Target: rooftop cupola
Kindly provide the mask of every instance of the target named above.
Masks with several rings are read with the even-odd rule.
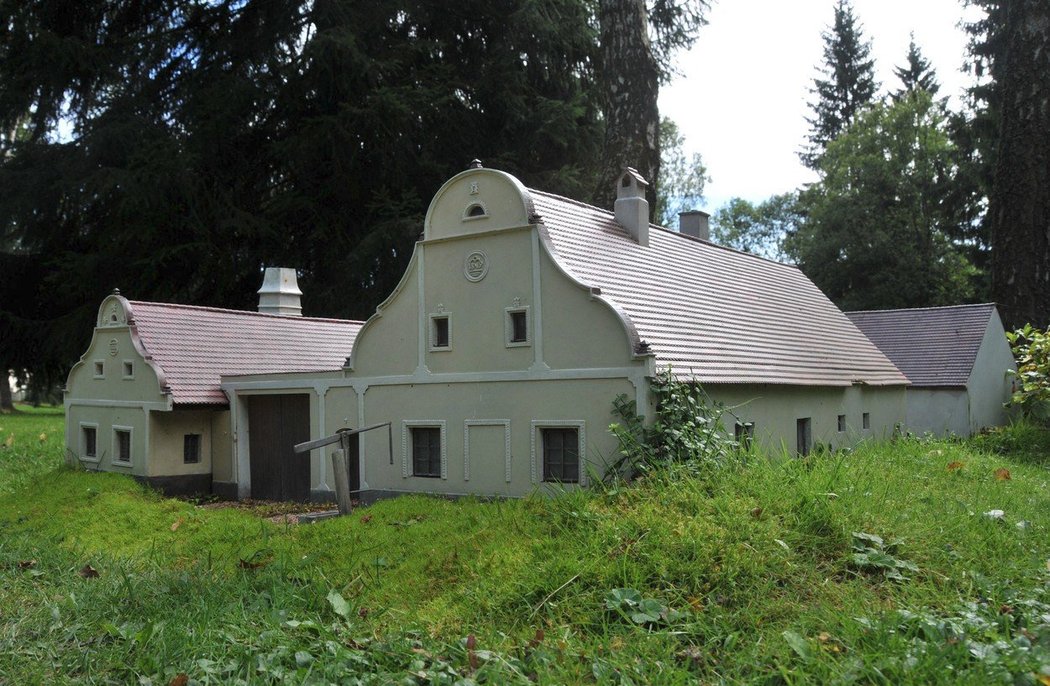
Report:
[[[259,296],[258,312],[286,316],[301,316],[301,292],[297,284],[297,277],[295,269],[289,268],[267,267],[265,271],[262,287],[258,290]]]
[[[627,230],[640,246],[649,246],[649,205],[645,197],[645,189],[650,184],[634,169],[628,166],[621,175],[617,183],[617,197],[614,207],[616,220]]]

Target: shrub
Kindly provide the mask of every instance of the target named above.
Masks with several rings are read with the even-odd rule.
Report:
[[[1008,405],[1018,407],[1024,416],[1046,424],[1050,419],[1050,330],[1044,332],[1027,324],[1022,328],[1006,334],[1012,348],[1017,364],[1016,376],[1019,381]]]

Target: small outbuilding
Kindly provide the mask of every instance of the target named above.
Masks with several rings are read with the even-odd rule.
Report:
[[[1008,418],[1004,405],[1011,396],[1015,363],[1002,322],[993,303],[941,307],[849,312],[847,316],[912,381],[907,393],[906,430],[919,434],[969,436],[985,428],[1004,424]]]
[[[214,493],[237,496],[232,460],[235,438],[231,430],[228,398],[220,387],[220,375],[267,371],[274,374],[338,369],[349,354],[361,322],[302,317],[294,269],[267,269],[258,312],[128,300],[116,292],[102,300],[90,346],[68,376],[65,394],[67,460],[92,469],[126,473],[170,493]],[[288,454],[260,464],[256,481],[279,497],[308,498],[309,459]],[[287,412],[287,420],[269,428],[260,424],[252,438],[262,447],[269,442],[266,431],[299,432],[291,439],[308,439],[311,433],[309,404],[301,395],[275,407],[277,412]]]

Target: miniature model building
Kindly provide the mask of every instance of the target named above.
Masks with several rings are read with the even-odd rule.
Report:
[[[850,312],[846,315],[879,347],[912,382],[907,392],[906,429],[918,434],[969,436],[987,427],[1001,425],[1007,421],[1006,403],[1011,395],[1015,365],[1002,322],[993,303],[942,307]]]
[[[222,386],[230,398],[236,457],[235,476],[241,497],[255,493],[254,478],[258,447],[251,438],[261,394],[308,403],[315,439],[343,429],[390,422],[390,429],[360,433],[359,458],[350,477],[365,498],[398,491],[521,496],[547,483],[584,484],[616,458],[616,443],[610,432],[612,401],[620,393],[636,400],[640,413],[653,415],[648,381],[660,368],[702,383],[712,397],[736,408],[725,420],[727,431],[745,434],[769,450],[807,453],[817,442],[836,447],[887,436],[904,418],[906,378],[798,269],[714,245],[701,236],[703,215],[689,214],[694,236],[649,225],[643,180],[630,170],[621,177],[614,212],[523,187],[512,175],[473,167],[449,180],[434,196],[419,240],[401,283],[359,332],[346,366],[324,375],[224,375]],[[315,496],[331,492],[333,480],[326,456],[314,452],[308,477]]]
[[[155,459],[148,442],[157,435],[176,443],[195,431],[211,443],[211,462],[191,469],[203,479],[210,473],[214,490],[243,497],[332,499],[334,481],[328,455],[321,450],[292,459],[291,445],[349,429],[389,423],[387,428],[358,434],[350,484],[363,499],[401,492],[522,496],[546,484],[585,485],[618,457],[610,426],[614,399],[622,393],[635,400],[640,414],[653,416],[649,379],[662,369],[703,384],[709,395],[733,408],[723,419],[727,430],[770,451],[806,454],[818,443],[834,448],[888,436],[904,418],[906,377],[796,268],[714,245],[707,239],[704,213],[685,213],[680,232],[649,224],[644,179],[628,169],[619,180],[613,212],[525,187],[511,175],[477,165],[445,182],[430,204],[422,232],[400,284],[365,324],[215,311],[223,326],[198,334],[192,325],[198,309],[106,299],[91,348],[69,378],[70,448],[81,459],[99,459],[99,444],[86,451],[84,427],[93,421],[119,456],[125,440],[133,445],[130,471],[157,479],[187,470],[180,451],[167,446]],[[221,331],[226,348],[202,378],[194,345],[172,346],[173,333],[149,335],[168,310],[178,311],[189,338],[205,340]],[[93,363],[136,358],[157,369],[155,381],[136,396],[116,378],[91,387]],[[185,402],[193,404],[200,428],[159,428]],[[190,368],[196,394],[204,391],[214,410],[202,410],[203,394],[182,402],[176,378]],[[264,318],[266,335],[249,344],[239,339]],[[129,414],[143,426],[124,439],[114,427],[133,426]],[[98,463],[107,468],[122,468],[110,457]],[[114,339],[118,353],[106,356]]]
[[[349,352],[361,322],[301,317],[294,269],[268,269],[260,295],[259,313],[162,303],[130,301],[115,292],[102,301],[90,347],[68,376],[65,398],[68,459],[89,468],[130,474],[172,493],[198,492],[237,495],[232,468],[233,440],[228,399],[219,386],[220,374],[266,371],[274,373],[318,371],[340,367]],[[295,482],[294,457],[289,454],[281,465],[289,474],[272,474],[266,469],[257,481],[263,487],[268,480],[281,482],[270,494],[277,497],[308,496],[308,485]],[[294,408],[306,419],[269,430],[288,432],[288,440],[310,435],[306,407]]]

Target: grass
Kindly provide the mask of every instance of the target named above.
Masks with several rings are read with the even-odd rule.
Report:
[[[800,461],[761,462],[699,478],[672,469],[627,488],[498,502],[403,497],[309,526],[274,524],[239,509],[210,510],[157,496],[126,477],[61,468],[61,417],[28,414],[0,419],[13,444],[0,457],[0,683],[168,683],[182,673],[193,683],[554,683],[1033,683],[1050,683],[1050,571],[1050,461],[1048,432],[1024,424],[968,442],[905,441]],[[854,532],[878,535],[884,545],[855,537]]]

